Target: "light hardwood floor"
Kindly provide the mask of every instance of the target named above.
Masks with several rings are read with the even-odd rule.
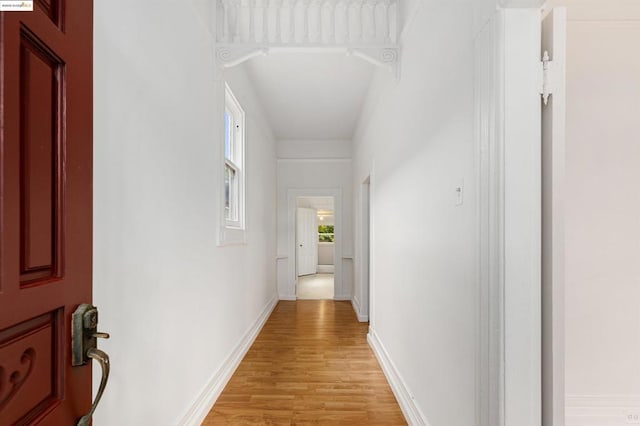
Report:
[[[333,299],[334,295],[334,274],[315,274],[311,275],[298,277],[298,282],[296,287],[298,300],[320,300]]]
[[[407,425],[403,415],[379,365],[366,340],[368,324],[358,322],[349,302],[299,300],[295,302],[280,302],[276,308],[206,419],[202,425],[318,425]]]

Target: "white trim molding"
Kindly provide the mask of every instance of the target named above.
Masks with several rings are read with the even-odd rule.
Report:
[[[179,423],[180,426],[196,426],[201,424],[213,406],[244,357],[264,326],[278,302],[278,297],[274,296],[267,304],[260,315],[251,327],[247,331],[231,353],[216,372],[212,376],[193,404]]]
[[[308,163],[312,164],[323,163],[351,163],[353,159],[349,158],[312,158],[314,159],[306,158],[278,158],[277,161],[279,163]]]
[[[218,46],[216,49],[216,58],[218,65],[224,68],[229,68],[240,64],[252,58],[260,56],[265,56],[269,53],[269,49],[263,46],[228,46]]]
[[[335,301],[351,301],[351,298],[349,296],[337,295],[332,299]]]
[[[544,6],[545,0],[498,0],[498,6],[504,8],[519,8],[540,9]]]
[[[318,274],[330,274],[334,273],[335,269],[335,266],[333,265],[317,265],[317,267],[316,269]]]
[[[383,371],[406,419],[410,426],[429,426],[429,423],[420,409],[416,404],[412,393],[408,386],[388,354],[383,344],[378,337],[374,330],[370,328],[367,338],[368,342],[380,364]]]
[[[478,426],[541,426],[541,420],[541,210],[541,99],[538,91],[540,80],[541,16],[539,7],[517,8],[514,1],[509,8],[498,8],[489,21],[476,36],[476,137],[479,177],[478,263],[480,270],[477,341],[479,352],[477,363],[477,402]]]
[[[295,216],[298,197],[321,196],[334,198],[335,231],[334,268],[334,300],[351,300],[350,295],[345,297],[345,292],[343,288],[343,264],[342,259],[344,235],[343,234],[343,208],[342,189],[338,188],[310,188],[306,189],[296,188],[287,188],[287,245],[289,258],[286,262],[284,261],[279,262],[278,267],[282,267],[282,271],[278,271],[279,280],[286,282],[286,287],[283,292],[282,289],[278,289],[281,293],[280,300],[296,300],[296,289],[297,281],[296,264],[297,260],[295,255],[296,251],[295,231],[295,225],[296,221]]]
[[[219,68],[226,68],[235,66],[254,57],[273,53],[294,51],[315,52],[337,51],[363,59],[377,66],[387,68],[398,78],[399,42],[398,0],[252,0],[247,2],[240,0],[216,0],[213,16],[216,30],[215,57]]]
[[[500,115],[501,119],[503,190],[504,201],[503,268],[504,286],[502,291],[504,320],[502,325],[504,386],[504,421],[506,426],[539,426],[541,422],[541,363],[541,323],[541,233],[541,101],[539,93],[541,35],[540,8],[511,8],[502,10],[500,59],[502,63],[502,70]]]
[[[566,426],[612,426],[634,424],[640,424],[640,395],[566,395]]]
[[[293,295],[284,295],[279,297],[279,300],[284,301],[297,301],[297,296]]]
[[[357,317],[359,322],[368,322],[369,320],[369,316],[361,313],[361,304],[359,300],[354,296],[351,300],[352,306]]]

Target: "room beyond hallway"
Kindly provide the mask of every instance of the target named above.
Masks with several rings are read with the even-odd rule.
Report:
[[[350,302],[316,301],[279,302],[266,324],[202,425],[237,424],[276,424],[281,425],[304,424],[399,425],[406,424],[402,412],[366,339],[368,325],[357,321]]]
[[[297,300],[332,300],[334,296],[334,274],[314,274],[312,275],[302,276],[298,278],[297,289]]]

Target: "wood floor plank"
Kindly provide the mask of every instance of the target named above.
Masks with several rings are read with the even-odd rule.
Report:
[[[205,420],[204,425],[407,425],[404,417],[377,361],[366,340],[367,324],[358,322],[349,302],[304,300],[295,302],[280,302]]]

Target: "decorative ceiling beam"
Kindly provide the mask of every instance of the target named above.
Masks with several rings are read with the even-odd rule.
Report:
[[[217,0],[216,17],[216,59],[220,67],[226,68],[235,66],[254,57],[280,51],[322,52],[337,51],[363,59],[375,65],[390,69],[397,78],[399,53],[398,38],[398,0]]]

